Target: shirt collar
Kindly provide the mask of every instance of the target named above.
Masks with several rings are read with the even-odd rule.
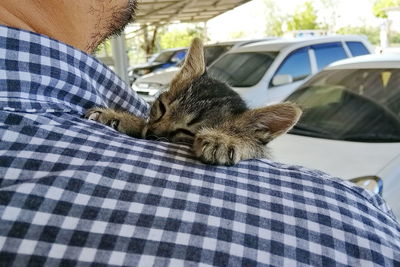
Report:
[[[148,111],[148,105],[117,76],[106,66],[92,56],[61,42],[39,34],[0,25],[0,110],[32,112],[40,112],[51,110],[76,112],[82,114],[85,110],[94,106],[102,106],[127,110],[139,116],[146,116]]]

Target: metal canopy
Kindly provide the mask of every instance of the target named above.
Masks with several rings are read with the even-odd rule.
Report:
[[[135,22],[141,24],[163,24],[177,21],[182,22],[201,22],[206,21],[249,1],[250,0],[138,0],[138,10],[135,17],[136,17]]]

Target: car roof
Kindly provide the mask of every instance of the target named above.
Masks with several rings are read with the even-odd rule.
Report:
[[[204,46],[206,47],[220,46],[227,45],[234,45],[241,46],[249,44],[258,42],[274,40],[278,38],[276,37],[264,37],[266,38],[256,39],[252,39],[238,40],[226,41],[213,43],[209,43]]]
[[[361,68],[365,69],[378,68],[400,68],[400,54],[393,54],[390,53],[386,54],[375,54],[359,56],[338,61],[335,62],[329,65],[326,69],[348,69]]]
[[[159,54],[167,52],[171,52],[183,50],[187,50],[189,48],[187,47],[180,47],[178,48],[174,48],[164,49],[158,52],[157,54]]]
[[[275,51],[277,52],[291,46],[302,46],[311,45],[330,42],[347,41],[363,41],[367,42],[367,39],[365,37],[357,35],[336,35],[332,36],[317,36],[319,37],[312,36],[308,37],[288,38],[282,38],[268,41],[252,43],[238,48],[231,52],[247,52],[270,51]]]

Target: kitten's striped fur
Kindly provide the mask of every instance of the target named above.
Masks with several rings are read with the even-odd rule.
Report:
[[[231,165],[245,159],[268,157],[266,144],[276,137],[287,132],[298,120],[302,111],[295,105],[291,103],[283,103],[253,110],[249,110],[241,97],[226,84],[207,76],[204,60],[204,54],[202,42],[198,39],[194,39],[181,70],[172,81],[169,90],[161,94],[153,104],[151,110],[149,120],[145,121],[129,113],[103,108],[92,108],[86,114],[86,118],[98,121],[130,136],[167,141],[191,145],[196,156],[205,163]]]

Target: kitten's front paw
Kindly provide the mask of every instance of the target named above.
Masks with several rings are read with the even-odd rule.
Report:
[[[128,135],[134,137],[140,138],[145,124],[145,121],[141,118],[137,117],[134,115],[124,111],[119,111],[107,108],[102,108],[97,107],[90,109],[86,112],[85,117],[86,119],[96,121],[103,124],[111,127],[120,132]]]
[[[113,128],[118,131],[118,127],[120,122],[120,120],[117,116],[116,112],[110,109],[96,107],[91,109],[90,109],[86,112],[85,117],[86,119],[96,121]]]
[[[215,133],[204,133],[196,136],[193,146],[194,151],[196,155],[199,159],[205,163],[210,164],[217,164],[230,166],[235,164],[241,160],[241,153],[239,149],[239,145],[236,139],[227,135]]]

